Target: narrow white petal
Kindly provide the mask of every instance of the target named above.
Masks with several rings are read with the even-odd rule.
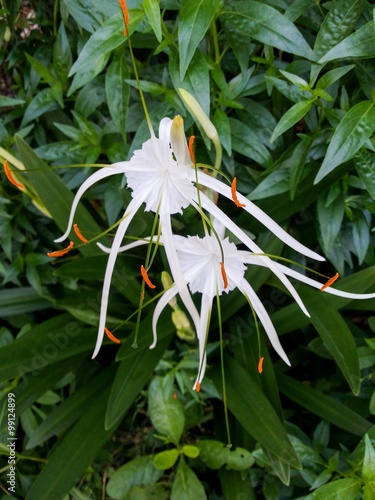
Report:
[[[212,299],[204,294],[202,296],[201,308],[200,321],[200,327],[197,333],[198,337],[199,345],[199,368],[198,375],[194,384],[193,388],[195,391],[198,382],[200,385],[205,375],[207,363],[206,346],[207,342],[206,341],[210,319],[212,304]]]
[[[121,253],[134,248],[144,245],[148,244],[150,241],[150,237],[148,237],[143,239],[135,241],[126,245],[122,246],[118,249],[118,253]],[[112,247],[108,247],[99,242],[96,242],[97,246],[105,253],[110,253]],[[157,242],[157,237],[153,237],[153,241]],[[159,241],[161,245],[161,241],[159,240]]]
[[[287,356],[280,343],[279,338],[270,318],[263,304],[253,289],[247,281],[244,279],[238,285],[239,290],[249,299],[253,307],[255,312],[263,326],[272,345],[275,350],[278,354],[284,361],[286,364],[291,365],[289,360]]]
[[[170,289],[165,292],[158,302],[155,308],[152,321],[153,341],[149,348],[152,349],[156,346],[157,342],[157,323],[161,314],[164,309],[168,304],[178,293],[177,287],[174,284]]]
[[[183,120],[181,116],[177,115],[172,122],[172,125],[170,131],[170,141],[172,149],[176,159],[179,166],[184,166],[193,164],[192,162],[188,148],[184,128],[184,124]]]
[[[166,117],[161,120],[161,121],[159,125],[159,139],[163,141],[163,142],[170,143],[170,133],[172,124],[172,120],[170,118]]]
[[[105,167],[94,173],[85,181],[83,183],[78,190],[74,198],[71,208],[69,220],[66,232],[59,238],[53,241],[57,243],[64,241],[68,236],[71,230],[73,223],[74,216],[79,202],[82,196],[92,185],[101,180],[107,177],[118,174],[123,174],[124,170],[120,168],[116,168],[112,167]]]
[[[246,211],[266,227],[282,241],[289,246],[300,253],[310,258],[321,261],[325,261],[325,258],[306,247],[292,237],[283,229],[269,216],[253,203],[241,194],[237,192],[237,196],[240,203],[245,204],[244,210]],[[219,193],[229,199],[232,199],[231,188],[222,182],[208,175],[201,171],[198,171],[198,183]],[[195,182],[195,172],[191,170],[189,179]]]
[[[263,253],[260,247],[257,246],[254,241],[250,238],[225,214],[203,193],[200,193],[201,206],[221,222],[230,231],[236,236],[252,251],[258,253]],[[303,312],[310,317],[308,312],[297,292],[293,286],[276,264],[269,257],[263,256],[256,257],[261,259],[270,270],[276,275],[289,291],[292,296],[296,301]],[[197,201],[195,201],[196,205]]]
[[[113,272],[119,248],[125,233],[132,219],[139,207],[141,203],[133,199],[129,204],[125,212],[123,220],[118,227],[109,256],[106,268],[102,292],[99,324],[96,344],[92,358],[96,357],[102,344],[106,319],[108,304],[110,286]]]

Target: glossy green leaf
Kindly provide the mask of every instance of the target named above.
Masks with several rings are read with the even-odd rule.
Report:
[[[337,127],[333,135],[323,162],[314,181],[315,184],[322,180],[328,174],[339,165],[351,159],[372,135],[375,129],[375,102],[371,101],[364,101],[357,104],[348,111]]]
[[[168,450],[163,451],[158,453],[154,456],[153,462],[156,468],[160,470],[165,470],[170,468],[173,467],[177,460],[179,456],[179,452],[175,447],[174,449]]]
[[[236,471],[246,470],[254,464],[254,460],[250,452],[242,448],[231,449],[226,444],[213,440],[203,440],[196,443],[200,450],[200,457],[203,462],[205,462],[208,467],[212,469],[218,469],[224,466],[229,470],[238,470]]]
[[[314,99],[310,99],[299,102],[293,105],[282,117],[278,123],[271,137],[271,142],[275,141],[282,134],[289,129],[303,118],[307,114],[310,109]]]
[[[288,163],[290,164],[290,197],[292,201],[296,194],[299,182],[303,176],[306,165],[306,160],[310,150],[311,146],[311,138],[305,136],[296,146],[292,154]]]
[[[356,500],[361,490],[361,484],[358,479],[350,478],[344,478],[329,483],[323,486],[316,490],[306,498],[317,500],[341,500],[345,497],[345,500]]]
[[[240,0],[236,2],[228,3],[221,14],[222,22],[231,24],[239,33],[244,33],[249,36],[260,42],[277,48],[280,50],[303,57],[309,60],[315,60],[316,56],[301,34],[293,24],[277,10],[266,4],[250,0]],[[272,18],[272,23],[269,22]]]
[[[60,81],[66,82],[70,68],[72,64],[72,52],[63,22],[61,22],[53,49],[53,67]]]
[[[127,115],[130,91],[129,84],[125,81],[129,76],[127,64],[123,54],[119,56],[115,57],[107,69],[105,79],[105,87],[108,106],[111,116],[118,130],[121,134],[124,140],[126,139],[126,119]]]
[[[170,500],[204,500],[207,498],[202,484],[199,480],[194,472],[181,460],[172,486],[172,488]]]
[[[27,107],[22,119],[21,127],[25,127],[27,124],[36,119],[48,111],[53,111],[51,110],[57,109],[57,104],[52,93],[51,88],[45,88],[38,92],[34,98],[30,102]]]
[[[0,107],[16,106],[24,104],[26,102],[22,99],[18,99],[9,97],[4,95],[0,95]]]
[[[375,450],[368,435],[366,433],[365,440],[365,451],[362,469],[362,476],[363,480],[367,483],[371,482],[375,484]]]
[[[256,498],[254,491],[247,477],[243,477],[243,473],[237,471],[229,470],[222,468],[219,472],[219,476],[221,485],[223,492],[224,498],[242,499],[251,500],[255,500]]]
[[[319,64],[323,64],[334,60],[350,58],[368,58],[373,57],[375,49],[375,43],[374,22],[370,21],[330,50],[319,60]]]
[[[354,65],[345,65],[331,70],[324,74],[318,81],[316,85],[316,87],[322,89],[326,89],[346,74],[352,69],[356,66]]]
[[[158,433],[169,438],[176,446],[179,442],[185,425],[185,418],[183,406],[179,399],[173,397],[174,387],[169,383],[169,379],[160,377],[155,377],[151,382],[148,393],[149,404],[148,409],[150,418]]]
[[[53,498],[60,498],[69,492],[79,477],[83,474],[115,430],[114,426],[105,431],[104,422],[104,411],[108,398],[108,389],[97,394],[90,404],[86,406],[86,411],[70,431],[60,440],[59,445],[54,448],[48,458],[48,462],[32,485],[26,497],[27,500],[49,500]]]
[[[102,21],[102,17],[99,11],[93,7],[92,2],[89,3],[90,8],[88,8],[87,1],[83,0],[63,0],[64,6],[79,26],[92,33],[99,28]]]
[[[365,0],[339,0],[332,3],[331,7],[320,28],[315,41],[314,50],[319,57],[325,54],[348,36],[354,28],[359,17],[365,5]]]
[[[365,187],[370,196],[375,200],[375,153],[363,148],[356,154],[354,158],[354,162],[357,172]]]
[[[192,445],[184,445],[181,450],[184,455],[190,458],[194,458],[193,459],[198,457],[200,453],[200,449],[196,446]]]
[[[0,316],[3,317],[14,316],[39,310],[48,309],[51,305],[51,301],[41,297],[33,287],[18,287],[16,288],[0,290]]]
[[[162,41],[161,20],[160,9],[158,0],[143,0],[143,7],[145,11],[146,15],[151,26],[159,43]]]
[[[218,107],[215,111],[213,118],[213,122],[217,130],[220,140],[220,142],[228,154],[231,155],[232,151],[231,132],[229,120],[227,114]]]
[[[205,35],[217,13],[222,0],[182,0],[181,8],[179,16],[178,31],[180,62],[180,76],[183,81],[186,71],[189,66],[198,45]]]
[[[359,436],[361,436],[371,428],[371,423],[343,404],[339,401],[321,392],[293,379],[293,378],[278,372],[277,377],[278,383],[281,393],[285,395],[293,401],[327,421],[346,431]]]
[[[225,368],[226,386],[228,407],[231,412],[248,433],[252,436],[264,447],[277,456],[284,462],[289,463],[292,467],[299,468],[300,463],[288,438],[287,434],[283,425],[264,393],[257,381],[236,361],[228,355],[225,360]],[[220,393],[222,384],[220,369],[219,367],[212,372],[214,383]],[[243,387],[246,387],[246,393],[250,396],[244,398]]]
[[[344,209],[345,209],[343,196],[340,194],[327,206],[327,197],[325,194],[319,198],[317,205],[317,212],[320,231],[320,236],[322,240],[324,250],[327,254],[334,244],[336,238],[340,231],[344,215]]]
[[[368,250],[370,242],[370,233],[369,220],[363,213],[358,211],[354,214],[352,224],[352,239],[354,248],[354,252],[358,258],[359,264],[362,264]]]
[[[290,172],[288,168],[280,168],[268,174],[248,196],[248,198],[252,201],[263,199],[288,191],[290,184]]]
[[[232,149],[252,159],[261,165],[266,167],[272,165],[272,158],[269,151],[262,143],[254,132],[242,122],[233,118],[229,118],[230,127],[232,132]]]

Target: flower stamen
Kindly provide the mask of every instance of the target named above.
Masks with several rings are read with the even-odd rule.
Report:
[[[26,189],[25,188],[24,185],[16,181],[12,174],[7,160],[4,160],[4,171],[7,178],[13,185],[22,190]]]
[[[196,392],[200,392],[201,388],[201,386],[199,382],[196,382],[195,388]]]
[[[261,374],[263,370],[263,365],[264,357],[260,357],[258,363],[258,373]]]
[[[334,276],[327,281],[320,289],[322,292],[327,288],[333,284],[339,277],[339,273],[336,273],[335,276]]]
[[[72,241],[70,241],[69,245],[65,248],[60,250],[49,252],[47,254],[48,257],[60,257],[68,253],[74,246],[74,242]]]
[[[155,285],[151,282],[149,278],[146,270],[142,264],[140,269],[142,277],[146,284],[152,289],[156,288],[156,285]]]
[[[109,329],[105,327],[104,329],[105,333],[109,339],[115,343],[121,343],[121,341],[111,333]]]
[[[77,224],[74,224],[73,227],[74,231],[76,235],[83,243],[87,243],[88,241],[82,234]]]
[[[189,152],[192,162],[194,165],[196,164],[195,159],[194,146],[195,140],[195,136],[190,136],[188,146]]]
[[[231,190],[232,198],[237,207],[243,208],[247,205],[240,203],[237,196],[236,181],[236,177],[234,177],[231,186]]]
[[[220,262],[221,271],[224,287],[225,290],[228,286],[228,281],[226,272],[225,267],[223,262]]]
[[[127,36],[128,33],[129,17],[126,1],[127,0],[119,0],[119,2],[122,12],[124,20],[125,27],[124,28],[124,36]]]

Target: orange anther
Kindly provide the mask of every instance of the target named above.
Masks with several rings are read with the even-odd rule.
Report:
[[[176,400],[177,398],[178,397],[176,392],[174,392],[173,395],[173,399]]]
[[[141,273],[141,274],[146,284],[152,289],[156,288],[156,285],[155,285],[151,282],[149,278],[146,270],[142,264],[140,269]]]
[[[195,157],[194,148],[195,136],[190,136],[188,146],[190,156],[193,164],[195,165]]]
[[[72,241],[71,240],[69,244],[66,248],[59,250],[47,253],[47,256],[50,257],[60,257],[68,253],[74,246],[74,242]]]
[[[121,341],[113,335],[110,331],[110,330],[105,327],[104,330],[109,339],[113,341],[115,343],[119,343],[117,344],[121,343]]]
[[[259,361],[258,362],[258,373],[261,374],[263,370],[263,365],[264,357],[260,357]]]
[[[245,207],[246,205],[239,202],[237,195],[236,184],[236,177],[234,177],[232,182],[231,189],[232,198],[237,207]]]
[[[226,272],[225,267],[223,262],[220,262],[221,271],[224,287],[225,290],[228,286],[228,281]]]
[[[12,174],[7,160],[4,160],[4,171],[9,181],[10,182],[15,186],[20,189],[23,190],[25,189],[24,185],[16,181]]]
[[[199,382],[196,382],[195,388],[196,392],[200,392],[201,388],[201,386]]]
[[[125,27],[124,28],[124,35],[125,37],[128,33],[129,17],[126,1],[126,0],[119,0],[119,2],[123,15]]]
[[[79,229],[77,224],[74,224],[73,227],[74,231],[76,235],[83,243],[87,243],[88,241],[82,234],[80,230]]]
[[[336,273],[334,277],[330,278],[320,289],[320,291],[323,291],[334,283],[339,277],[339,273]]]

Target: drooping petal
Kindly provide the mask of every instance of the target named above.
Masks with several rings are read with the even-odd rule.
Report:
[[[290,247],[302,254],[310,258],[321,261],[325,261],[325,258],[306,247],[292,237],[283,229],[269,216],[253,203],[241,194],[236,191],[237,197],[239,202],[246,205],[243,209],[259,221],[282,241]],[[222,182],[208,175],[201,171],[198,171],[198,181],[201,185],[209,188],[215,191],[229,199],[232,199],[231,188]],[[195,171],[191,169],[190,176],[190,180],[195,181]]]
[[[200,193],[200,200],[203,208],[220,221],[230,231],[237,237],[252,251],[258,253],[264,253],[246,234],[203,193]],[[309,317],[310,316],[307,310],[297,292],[293,286],[283,273],[280,270],[276,264],[269,258],[265,256],[259,256],[259,259],[262,259],[267,267],[276,275],[285,286],[296,301],[303,312]],[[198,207],[196,199],[196,206]]]
[[[238,285],[239,290],[250,300],[255,312],[263,326],[272,345],[275,350],[278,354],[284,361],[286,364],[291,365],[289,360],[285,352],[282,347],[275,329],[269,316],[263,304],[253,289],[247,281],[244,278]]]
[[[172,122],[172,125],[170,131],[170,141],[173,152],[176,158],[177,162],[179,166],[184,166],[191,165],[192,163],[186,139],[183,120],[181,116],[177,115]]]
[[[149,348],[152,349],[156,346],[157,342],[157,325],[159,318],[161,314],[164,309],[174,297],[178,294],[178,289],[174,284],[170,289],[166,291],[160,299],[157,304],[154,311],[152,321],[153,341]]]
[[[207,361],[206,348],[208,331],[210,320],[212,305],[212,299],[203,293],[202,297],[200,319],[200,326],[197,332],[198,339],[199,345],[199,369],[197,377],[193,387],[195,391],[197,388],[197,382],[199,388],[204,376],[206,371]]]
[[[87,180],[85,180],[78,190],[75,196],[72,204],[70,213],[69,220],[66,232],[59,238],[53,241],[57,243],[64,241],[68,236],[72,228],[74,218],[77,207],[80,200],[84,193],[93,185],[97,182],[105,178],[110,176],[124,173],[124,166],[117,167],[111,166],[113,167],[106,167],[102,168],[98,171],[93,173]],[[123,162],[123,166],[124,165],[128,162]]]
[[[170,134],[172,123],[172,119],[165,117],[160,121],[159,128],[159,139],[167,144],[171,143],[170,142]]]
[[[97,339],[92,359],[96,357],[99,351],[103,341],[104,331],[106,320],[110,287],[113,272],[119,249],[125,233],[130,223],[138,209],[141,203],[138,201],[133,199],[129,204],[124,214],[124,218],[118,227],[113,242],[107,263],[103,285],[100,311],[100,315]]]

